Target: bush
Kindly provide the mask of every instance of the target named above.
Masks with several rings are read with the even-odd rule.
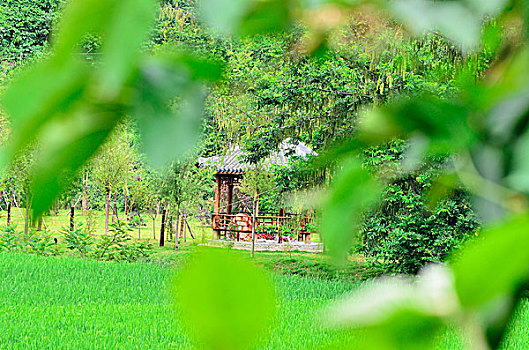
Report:
[[[390,197],[392,202],[392,212],[388,213],[380,210],[368,215],[363,228],[363,244],[362,249],[367,256],[371,256],[378,262],[382,262],[390,272],[417,273],[421,267],[430,262],[442,262],[456,249],[478,229],[478,219],[469,207],[467,195],[463,192],[459,192],[451,198],[442,202],[433,210],[428,209],[420,195],[404,191],[400,188],[389,188],[386,198]]]
[[[21,246],[22,250],[31,253],[44,256],[54,256],[59,254],[58,247],[55,240],[50,234],[46,233],[38,233],[34,231],[31,231],[27,234],[21,234],[20,237]]]
[[[419,166],[415,171],[403,176],[402,165],[403,155],[408,146],[406,142],[397,140],[382,147],[374,147],[367,151],[365,164],[389,184],[385,188],[381,205],[366,216],[362,231],[362,245],[357,248],[368,256],[373,257],[376,263],[382,263],[390,272],[407,273],[415,273],[427,263],[443,261],[479,228],[479,220],[470,207],[468,194],[462,190],[458,190],[432,208],[428,206],[428,192],[435,180],[449,164],[450,158],[441,156],[432,157]]]
[[[128,232],[132,230],[126,222],[119,220],[115,223],[111,224],[110,230],[110,234],[101,236],[95,246],[95,250],[94,254],[97,259],[113,261],[126,261],[130,262],[149,258],[152,247],[149,243],[133,240],[128,233]]]
[[[12,226],[8,226],[3,228],[0,234],[0,250],[4,250],[11,251],[20,249],[21,247],[20,237],[16,234],[15,229],[16,228]]]
[[[81,224],[78,224],[76,229],[72,230],[68,227],[63,229],[62,233],[64,238],[64,242],[67,249],[74,252],[82,257],[87,257],[91,253],[93,246],[93,240],[91,235],[83,228]]]

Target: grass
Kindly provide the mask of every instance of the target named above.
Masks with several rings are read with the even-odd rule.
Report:
[[[48,215],[44,216],[45,225],[41,228],[53,234],[59,234],[64,228],[69,227],[69,211],[61,209],[57,215]],[[140,227],[140,236],[142,240],[149,240],[153,242],[158,242],[161,223],[161,215],[158,215],[155,220],[155,235],[153,231],[152,219],[147,215],[142,215],[146,225]],[[212,234],[210,226],[199,222],[193,219],[188,219],[196,239],[200,241],[211,238]],[[91,229],[91,233],[98,235],[104,234],[105,228],[105,216],[104,211],[93,211],[92,214],[93,215]],[[20,212],[16,207],[13,207],[11,213],[11,224],[17,228],[17,231],[24,231],[24,222],[25,208],[21,208]],[[75,216],[75,220],[76,224],[80,223],[86,228],[89,219],[87,215],[81,215],[81,211],[77,210]],[[7,211],[0,211],[1,227],[6,225]],[[130,234],[134,237],[138,239],[138,229],[134,227]],[[119,212],[119,219],[125,219],[124,212]],[[192,241],[187,229],[186,239]],[[113,222],[110,214],[109,223]],[[168,229],[165,235],[169,238]]]
[[[57,258],[5,253],[0,255],[0,268],[3,278],[0,284],[0,349],[59,348],[190,348],[193,343],[186,335],[177,322],[171,300],[167,292],[173,269],[155,264],[142,263],[122,264],[83,260],[66,257]],[[288,348],[295,349],[305,349],[323,346],[338,337],[338,333],[325,329],[316,323],[313,311],[330,299],[345,292],[353,287],[353,283],[298,278],[290,276],[277,276],[274,278],[279,294],[279,313],[270,336],[259,348],[264,349]]]
[[[45,225],[41,228],[53,234],[58,235],[64,228],[69,227],[69,210],[60,210],[57,215],[48,215],[44,216]],[[161,222],[161,214],[156,216],[154,226],[155,229],[153,233],[153,223],[150,216],[144,214],[142,216],[145,221],[145,226],[141,226],[139,234],[142,240],[147,240],[155,243],[159,241],[159,237]],[[192,217],[188,217],[188,221],[195,237],[195,241],[202,243],[213,237],[211,226],[199,221]],[[92,213],[91,233],[98,235],[104,234],[105,228],[105,216],[104,211],[94,211]],[[19,232],[24,230],[24,222],[25,208],[20,208],[12,207],[11,216],[11,224],[15,226]],[[87,215],[81,215],[81,210],[75,211],[75,222],[87,227],[87,220],[89,220]],[[0,210],[0,226],[6,225],[7,212]],[[317,234],[312,234],[312,240],[316,242],[321,242],[321,237]],[[136,226],[130,233],[133,237],[138,238],[138,229]],[[193,241],[189,233],[189,229],[186,229],[186,241]],[[119,212],[119,219],[125,219],[124,212]],[[169,227],[166,232],[166,240],[169,240]],[[109,224],[111,222],[112,215],[110,215]]]
[[[68,257],[42,257],[26,254],[0,253],[0,271],[2,278],[0,287],[0,349],[37,349],[50,348],[59,349],[80,348],[85,349],[108,348],[137,349],[141,348],[158,349],[187,349],[196,346],[179,324],[168,290],[172,275],[194,248],[189,245],[179,256],[175,264],[143,263],[120,263],[85,260]],[[308,349],[343,348],[344,344],[354,345],[356,335],[324,328],[316,316],[318,308],[359,285],[356,281],[345,279],[326,280],[318,278],[303,278],[296,276],[274,274],[273,278],[278,294],[278,314],[268,336],[263,335],[257,349]],[[501,349],[529,349],[529,300],[523,300]],[[456,331],[446,331],[438,340],[438,349],[463,349],[461,340]],[[257,263],[269,268],[282,259],[290,259],[282,254],[257,254]],[[300,253],[296,258],[298,262],[306,259],[311,265],[314,261]],[[214,298],[227,297],[211,293]]]

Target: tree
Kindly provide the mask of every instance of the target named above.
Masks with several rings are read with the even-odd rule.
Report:
[[[91,166],[92,181],[102,190],[105,196],[105,234],[108,234],[109,214],[111,197],[124,182],[128,170],[130,165],[131,155],[129,145],[122,138],[121,134],[115,134],[103,148],[96,158],[92,161]]]

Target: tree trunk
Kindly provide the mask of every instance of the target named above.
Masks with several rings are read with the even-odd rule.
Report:
[[[181,238],[185,237],[185,208],[182,208],[182,212],[180,222],[181,226],[180,227],[180,232],[179,237]],[[185,243],[185,238],[184,241]]]
[[[108,233],[109,219],[110,201],[110,194],[111,196],[110,190],[107,189],[106,199],[105,206],[105,235],[109,234]]]
[[[165,227],[166,213],[166,209],[164,206],[162,210],[161,224],[160,233],[160,237],[159,246],[162,247],[164,246],[165,242]]]
[[[88,173],[87,171],[84,177],[83,175],[83,189],[82,198],[81,211],[81,215],[85,216],[85,212],[87,208],[87,195],[88,177]]]
[[[42,231],[42,225],[43,219],[41,216],[38,220],[37,232],[38,230],[39,232]]]
[[[176,219],[174,223],[173,221],[173,230],[176,237],[175,238],[177,241],[178,237],[178,230],[179,226],[180,214],[179,205],[177,205],[176,212]]]
[[[178,252],[178,226],[180,214],[179,211],[179,205],[177,205],[176,210],[176,220],[173,221],[174,240],[175,246],[175,252]]]
[[[125,180],[124,195],[124,213],[126,219],[128,216],[128,168]],[[131,211],[133,210],[132,208]]]
[[[155,232],[156,232],[155,228],[155,224],[156,216],[154,216],[152,217],[152,221],[153,225],[152,223],[153,233],[153,239],[156,240],[156,237]]]
[[[24,220],[25,218],[25,220],[24,232],[27,236],[29,232],[29,212],[30,208],[29,199],[30,198],[29,194],[26,194],[26,214]]]
[[[139,210],[137,211],[138,223],[138,239],[141,240],[141,215]]]
[[[7,205],[7,226],[9,226],[11,221],[11,213],[12,201],[10,196]]]
[[[117,189],[114,193],[113,213],[112,216],[112,223],[119,219],[117,209]]]
[[[173,217],[171,214],[171,208],[170,203],[167,208],[166,217],[166,222],[165,226],[167,229],[168,233],[166,237],[166,239],[170,241],[171,240],[173,239],[173,234],[171,228],[171,222]]]
[[[72,198],[70,209],[70,231],[73,232],[75,228],[75,222],[74,224],[75,216],[75,208],[74,201]]]

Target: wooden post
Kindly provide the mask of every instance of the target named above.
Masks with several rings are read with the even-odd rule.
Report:
[[[232,182],[232,179],[230,179],[230,181],[227,186],[227,201],[226,212],[228,215],[232,214],[232,210],[233,194],[233,188],[234,186]]]
[[[214,215],[212,219],[213,237],[214,240],[219,239],[220,233],[220,232],[216,226],[217,215],[220,213],[220,208],[221,186],[221,176],[220,174],[216,174],[216,185],[215,189],[214,210]]]

